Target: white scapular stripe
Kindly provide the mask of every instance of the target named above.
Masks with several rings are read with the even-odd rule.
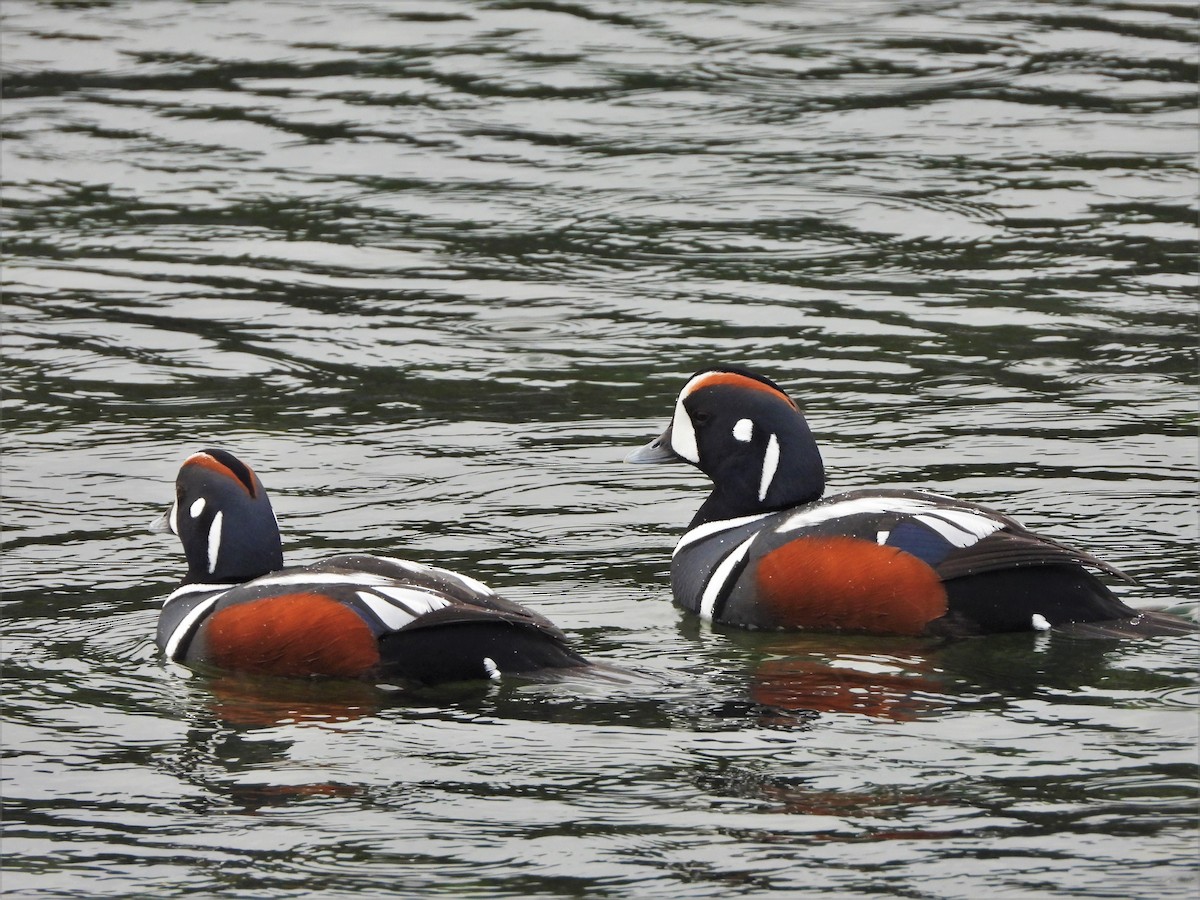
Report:
[[[378,556],[377,558],[396,565],[401,568],[414,573],[424,573],[429,571],[429,567],[421,563],[399,558],[387,556]]]
[[[194,519],[199,517],[203,511],[206,505],[205,498],[201,497],[195,500],[189,509],[190,516]]]
[[[746,556],[749,548],[757,536],[755,533],[745,540],[726,556],[713,572],[706,584],[702,597],[699,615],[706,621],[712,621],[715,605],[718,597],[731,577],[734,570]]]
[[[882,496],[859,498],[825,505],[795,513],[777,527],[776,532],[780,534],[851,515],[892,513],[913,516],[920,522],[935,531],[953,545],[959,547],[970,546],[986,536],[1005,527],[1004,523],[981,513],[963,509],[943,508],[934,501],[912,498]]]
[[[734,438],[740,442],[750,442],[753,437],[753,422],[749,419],[744,418],[739,420],[735,423],[732,434]]]
[[[771,433],[764,455],[763,465],[758,494],[758,498],[760,502],[765,500],[778,467],[780,450],[777,436]]]
[[[955,547],[969,547],[984,537],[1002,528],[1003,524],[987,517],[960,510],[938,510],[938,511],[915,516],[917,520],[938,533]]]
[[[768,512],[730,519],[711,522],[700,525],[684,534],[673,551],[673,556],[686,547],[696,542],[723,531],[735,528],[764,518],[773,514]]]
[[[412,613],[376,594],[366,591],[357,591],[357,595],[388,629],[399,630],[417,618]]]
[[[359,572],[348,574],[329,574],[302,570],[298,572],[263,576],[249,583],[255,586],[275,585],[282,586],[302,584],[344,585],[354,587],[373,587],[394,584],[395,578],[371,573]]]
[[[434,574],[458,582],[469,590],[482,595],[495,596],[495,592],[485,584],[471,577],[453,571],[408,560],[392,557],[381,556],[377,557],[415,574]]]
[[[212,607],[225,592],[221,592],[197,604],[180,622],[172,633],[166,644],[164,652],[168,659],[176,660],[176,654],[181,643],[192,631],[199,620],[205,616]],[[179,593],[178,590],[172,597]]]
[[[469,590],[481,595],[495,596],[495,592],[485,584],[469,576],[436,567],[427,567],[427,570],[459,582]]]
[[[215,573],[217,565],[220,548],[223,516],[219,510],[214,517],[208,535],[208,561],[210,573]]]
[[[418,616],[449,606],[452,602],[438,594],[417,588],[411,588],[399,586],[376,586],[374,590]]]

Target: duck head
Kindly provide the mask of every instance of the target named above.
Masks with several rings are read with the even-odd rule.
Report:
[[[254,471],[229,452],[218,449],[207,449],[194,454],[184,461],[176,479],[176,498],[170,508],[150,526],[153,531],[174,533],[180,538],[188,563],[188,572],[183,583],[241,583],[283,568],[283,559],[279,529],[269,498]]]
[[[710,477],[715,487],[689,527],[704,523],[782,509],[820,499],[826,483],[821,455],[804,417],[790,397],[770,379],[735,366],[706,369],[692,376],[679,394],[671,423],[658,438],[627,456],[629,462],[652,463],[682,460],[693,464]]]

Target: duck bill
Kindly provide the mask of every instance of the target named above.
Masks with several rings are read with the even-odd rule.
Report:
[[[649,463],[663,463],[680,461],[680,457],[671,449],[672,429],[669,425],[666,430],[658,437],[649,443],[629,453],[625,458],[625,462],[642,464]]]
[[[149,525],[149,531],[152,533],[158,533],[173,534],[174,530],[171,526],[171,517],[174,507],[172,506],[166,510],[163,514],[155,518]]]

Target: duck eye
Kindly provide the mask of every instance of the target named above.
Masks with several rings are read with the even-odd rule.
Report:
[[[711,414],[704,412],[697,412],[692,417],[696,426],[704,426],[711,418]]]

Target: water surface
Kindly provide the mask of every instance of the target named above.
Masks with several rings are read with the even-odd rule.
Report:
[[[1000,507],[1040,530],[1088,548],[1143,580],[1127,602],[1184,611],[1195,606],[1195,10],[1187,3],[585,0],[581,2],[40,2],[7,0],[3,8],[5,281],[4,306],[4,890],[21,897],[442,895],[450,897],[1191,897],[1196,887],[1196,642],[1185,638],[1122,643],[1019,634],[963,643],[729,632],[702,626],[669,603],[668,553],[704,493],[693,470],[622,466],[623,454],[661,429],[684,378],[712,360],[749,364],[784,382],[808,412],[837,490],[876,484],[933,488]],[[556,620],[589,657],[635,671],[628,683],[499,684],[407,694],[375,686],[196,677],[160,661],[151,642],[158,605],[182,571],[178,547],[144,527],[168,503],[181,459],[210,444],[242,454],[271,489],[293,563],[352,548],[394,553],[463,570]]]

